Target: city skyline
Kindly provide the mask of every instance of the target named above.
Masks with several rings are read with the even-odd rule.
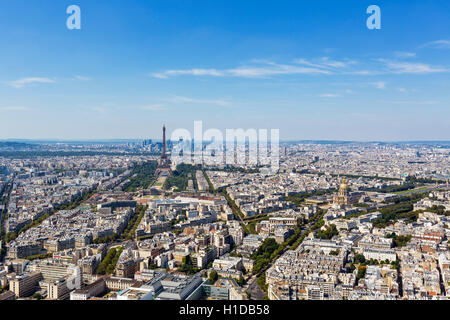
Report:
[[[140,139],[159,136],[161,124],[165,122],[168,128],[191,128],[194,120],[202,120],[207,128],[280,129],[280,141],[308,140],[373,141],[449,141],[450,95],[447,89],[450,69],[449,53],[450,45],[448,3],[443,1],[422,4],[418,1],[377,1],[382,13],[381,30],[369,30],[366,26],[366,8],[373,3],[368,1],[345,3],[322,1],[314,3],[287,2],[281,7],[266,3],[210,2],[199,1],[189,4],[178,1],[160,3],[144,1],[124,4],[119,1],[98,2],[79,1],[82,22],[80,30],[67,30],[66,25],[68,1],[43,1],[38,4],[20,1],[5,5],[0,14],[0,37],[2,45],[0,83],[0,117],[5,120],[0,131],[0,139],[74,140],[123,139]]]
[[[124,139],[58,139],[16,139],[12,138],[4,139],[0,139],[0,142],[34,143],[38,144],[53,143],[125,143],[139,143],[146,140],[151,140],[158,143],[163,142],[161,138],[144,137],[146,138]],[[306,139],[300,140],[280,140],[280,143],[314,143],[312,144],[323,143],[349,144],[353,143],[368,144],[384,143],[391,144],[413,144],[415,143],[420,144],[422,143],[427,144],[439,144],[441,143],[446,144],[450,143],[450,140],[390,140],[369,140],[365,141],[351,140],[334,140],[326,139],[322,140]]]

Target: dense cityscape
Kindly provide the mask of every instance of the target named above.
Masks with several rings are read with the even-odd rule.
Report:
[[[5,319],[9,310],[27,320],[41,315],[67,317],[66,313],[89,315],[104,314],[182,319],[259,318],[305,317],[309,314],[332,319],[373,313],[405,318],[405,311],[417,316],[419,310],[438,313],[450,299],[450,0],[322,1],[153,0],[137,1],[112,0],[42,1],[16,0],[0,2],[0,312]]]
[[[450,294],[450,151],[448,143],[367,143],[345,142],[282,142],[280,149],[280,168],[274,175],[263,165],[235,165],[176,163],[171,161],[172,142],[166,141],[165,128],[162,143],[150,140],[110,144],[0,142],[1,237],[0,300],[336,300],[446,300]]]

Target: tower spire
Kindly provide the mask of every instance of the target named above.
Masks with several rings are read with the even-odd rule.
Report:
[[[162,157],[165,158],[166,156],[166,128],[164,123],[163,128],[163,138],[162,153]]]
[[[166,138],[166,127],[164,123],[163,128],[162,151],[157,170],[156,169],[155,175],[159,177],[158,178],[166,177],[171,174],[171,162],[168,157],[167,155]],[[162,184],[164,181],[166,180],[162,180]]]

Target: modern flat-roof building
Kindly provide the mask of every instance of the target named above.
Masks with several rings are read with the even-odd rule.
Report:
[[[101,278],[96,281],[80,289],[75,290],[70,293],[70,300],[87,300],[92,297],[94,297],[101,294],[106,291],[106,283],[104,279],[105,278]]]
[[[31,295],[35,292],[37,285],[42,278],[42,274],[39,272],[31,274],[25,274],[17,276],[10,280],[9,284],[10,286],[10,290],[19,298],[23,297],[27,297]]]
[[[156,300],[185,300],[197,287],[201,285],[202,281],[201,277],[195,276],[173,275],[167,275],[167,277],[160,281],[163,287],[163,291],[156,297]]]

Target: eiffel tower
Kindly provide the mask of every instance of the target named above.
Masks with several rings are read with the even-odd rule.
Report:
[[[156,176],[167,176],[171,174],[171,163],[167,155],[166,142],[166,128],[164,124],[163,129],[163,134],[162,153],[160,159],[158,163],[158,167],[156,171]]]

